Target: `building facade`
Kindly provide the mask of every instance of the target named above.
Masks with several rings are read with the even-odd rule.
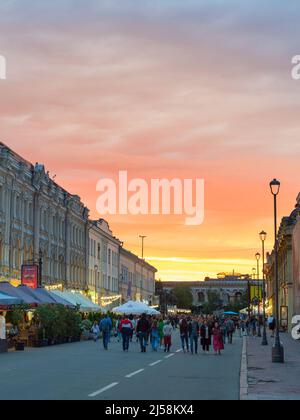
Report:
[[[157,271],[156,268],[137,256],[122,247],[120,251],[120,292],[122,295],[122,301],[125,302],[131,300],[141,301],[147,304],[152,304],[155,293],[155,276]]]
[[[103,219],[93,221],[89,220],[89,212],[78,196],[68,192],[51,179],[43,164],[32,164],[0,142],[0,281],[8,281],[15,285],[21,284],[21,269],[23,264],[42,263],[42,285],[63,290],[82,292],[89,295],[96,303],[108,309],[130,299],[150,302],[155,292],[155,274],[157,270],[149,264],[132,253],[123,249],[121,241],[114,236],[107,222]]]
[[[89,268],[88,283],[91,296],[94,301],[102,306],[106,307],[113,304],[114,302],[118,303],[121,298],[119,288],[119,280],[120,276],[119,272],[120,260],[120,252],[121,244],[120,240],[113,235],[108,223],[103,219],[89,222]]]
[[[161,282],[164,291],[171,292],[176,286],[189,287],[193,296],[193,306],[200,307],[209,301],[209,296],[211,292],[219,296],[220,307],[224,307],[233,304],[239,303],[245,293],[247,293],[249,289],[249,281],[253,285],[262,285],[262,281],[253,281],[249,275],[241,276],[234,276],[226,275],[216,279],[206,278],[205,281],[192,281],[170,282]]]
[[[281,222],[278,233],[278,264],[279,286],[280,326],[291,329],[291,322],[294,310],[294,299],[293,248],[293,234],[297,218],[298,211],[296,208],[289,217],[284,217]],[[275,313],[276,298],[275,293],[275,256],[274,251],[267,255],[266,273],[267,285],[268,309],[270,313]]]
[[[22,158],[2,143],[0,143],[0,281],[10,281],[19,285],[21,278],[21,267],[23,263],[37,261],[40,257],[42,261],[42,284],[51,286],[62,285],[68,289],[82,290],[86,289],[87,266],[87,243],[88,211],[78,196],[70,194],[51,179],[42,164],[33,165]]]

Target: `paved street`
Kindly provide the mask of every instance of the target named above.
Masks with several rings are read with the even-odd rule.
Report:
[[[239,380],[242,344],[242,340],[237,337],[233,346],[227,346],[222,357],[217,357],[213,354],[193,356],[184,354],[180,351],[179,338],[175,337],[173,349],[173,353],[167,355],[162,351],[155,354],[151,351],[146,354],[140,354],[138,344],[133,342],[130,353],[122,353],[120,344],[114,339],[109,352],[104,351],[100,343],[86,342],[41,349],[30,349],[23,353],[11,353],[0,356],[0,379],[1,399],[78,400],[86,399],[97,400],[197,400],[201,399],[220,400],[228,399],[235,400],[239,399]]]
[[[248,395],[248,400],[300,400],[300,342],[293,340],[290,333],[281,334],[281,339],[285,348],[285,364],[274,364],[271,360],[271,350],[275,340],[268,336],[269,346],[265,347],[261,345],[261,339],[255,338],[248,338],[247,342],[248,364],[248,382],[249,386]]]

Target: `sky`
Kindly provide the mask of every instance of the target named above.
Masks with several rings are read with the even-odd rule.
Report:
[[[141,254],[140,235],[145,235],[145,257],[159,269],[158,277],[164,280],[200,280],[224,271],[250,273],[255,263],[254,254],[260,250],[259,232],[263,229],[268,232],[267,249],[273,249],[272,200],[268,184],[275,177],[281,180],[282,186],[279,202],[279,217],[288,215],[293,209],[300,189],[299,180],[300,129],[299,122],[300,100],[300,82],[291,78],[291,58],[300,52],[300,4],[298,0],[281,1],[253,0],[106,0],[0,0],[0,52],[7,60],[7,80],[0,80],[0,140],[30,161],[44,163],[57,182],[71,192],[80,196],[89,209],[92,218],[104,217],[96,211],[98,178],[116,178],[119,170],[127,170],[130,178],[142,178],[148,181],[153,178],[205,179],[205,220],[201,226],[186,226],[182,216],[106,216],[114,233],[133,251]]]

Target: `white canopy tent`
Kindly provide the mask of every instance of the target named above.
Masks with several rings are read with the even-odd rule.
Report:
[[[120,314],[120,315],[124,314],[129,315],[140,315],[144,313],[148,315],[161,315],[159,314],[161,313],[156,310],[141,302],[134,301],[130,301],[126,303],[125,304],[113,309],[113,313]]]

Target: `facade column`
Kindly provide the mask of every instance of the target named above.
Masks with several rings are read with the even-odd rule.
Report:
[[[35,193],[34,195],[33,206],[33,216],[34,236],[34,260],[38,260],[39,256],[40,246],[40,208],[39,197],[39,193]]]

